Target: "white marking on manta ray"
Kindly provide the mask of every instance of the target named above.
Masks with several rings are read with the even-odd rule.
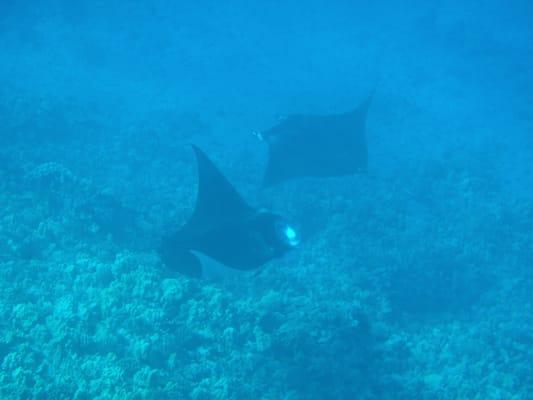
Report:
[[[286,225],[284,230],[284,234],[287,240],[287,243],[292,247],[296,247],[300,242],[299,236],[298,235],[295,229],[289,225]]]
[[[202,273],[201,278],[209,281],[218,282],[243,276],[250,275],[250,271],[245,271],[231,268],[200,252],[192,250],[191,252],[198,258],[202,266]]]

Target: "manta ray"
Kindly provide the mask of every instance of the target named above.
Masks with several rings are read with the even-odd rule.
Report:
[[[268,145],[268,161],[263,180],[263,187],[275,185],[294,178],[303,177],[328,177],[349,175],[359,172],[364,172],[367,167],[367,146],[365,130],[367,112],[369,108],[373,97],[373,93],[355,109],[340,114],[324,115],[295,114],[288,117],[275,126],[263,132],[255,134]]]
[[[277,257],[281,256],[298,244],[299,238],[296,230],[280,215],[261,209],[257,209],[249,206],[232,185],[217,168],[204,152],[192,145],[198,166],[198,187],[195,207],[192,215],[181,229],[163,238],[159,251],[162,261],[167,267],[193,277],[203,277],[202,256],[206,256],[230,268],[238,270],[252,270]]]

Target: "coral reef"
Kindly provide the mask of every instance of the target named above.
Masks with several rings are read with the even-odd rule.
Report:
[[[195,15],[194,7],[167,12],[172,2],[135,2],[131,4],[96,0],[88,8],[71,2],[0,2],[0,121],[0,399],[256,399],[275,400],[350,399],[373,400],[530,399],[533,392],[533,204],[531,198],[531,130],[530,26],[515,15],[500,35],[494,27],[500,16],[489,4],[478,19],[479,5],[423,2],[413,9],[400,2],[387,12],[370,4],[365,14],[342,12],[341,3],[291,8],[265,2],[263,12],[247,4],[208,2],[208,12]],[[185,221],[192,211],[196,174],[188,142],[201,143],[253,205],[263,205],[291,217],[303,232],[301,247],[263,269],[221,281],[190,280],[165,269],[156,252],[162,235]],[[280,112],[329,112],[349,109],[374,77],[361,71],[379,57],[383,68],[368,122],[370,163],[368,175],[326,179],[301,179],[266,190],[257,190],[265,154],[248,132],[272,125]],[[370,43],[381,49],[376,57]]]

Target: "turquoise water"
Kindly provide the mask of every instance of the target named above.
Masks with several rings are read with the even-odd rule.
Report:
[[[0,395],[1,399],[425,399],[528,400],[533,398],[533,44],[533,8],[525,1],[350,2],[346,1],[231,2],[111,1],[74,2],[49,0],[0,3]],[[295,222],[303,238],[297,248],[251,272],[214,279],[191,279],[165,267],[158,252],[162,236],[183,226],[193,211],[198,176],[190,143],[200,146],[251,205],[274,210]],[[267,160],[267,147],[250,133],[270,128],[292,113],[333,114],[351,110],[372,91],[376,92],[367,118],[368,172],[351,176],[295,179],[263,190],[261,182]]]

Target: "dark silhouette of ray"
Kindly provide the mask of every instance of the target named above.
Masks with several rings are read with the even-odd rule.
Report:
[[[269,158],[263,181],[263,186],[271,186],[298,177],[327,177],[348,175],[365,171],[367,166],[367,145],[365,131],[367,113],[374,95],[370,95],[363,103],[353,110],[345,113],[330,115],[311,115],[305,114],[291,115],[277,125],[257,135],[268,144],[269,152]]]
[[[274,258],[282,255],[287,251],[297,245],[298,239],[295,230],[279,215],[266,211],[255,209],[248,205],[229,182],[201,150],[193,145],[198,165],[199,184],[195,208],[190,219],[181,229],[163,239],[160,249],[162,260],[168,267],[190,276],[198,277],[202,276],[202,266],[200,260],[193,252],[201,253],[232,269],[245,270],[255,269]]]

